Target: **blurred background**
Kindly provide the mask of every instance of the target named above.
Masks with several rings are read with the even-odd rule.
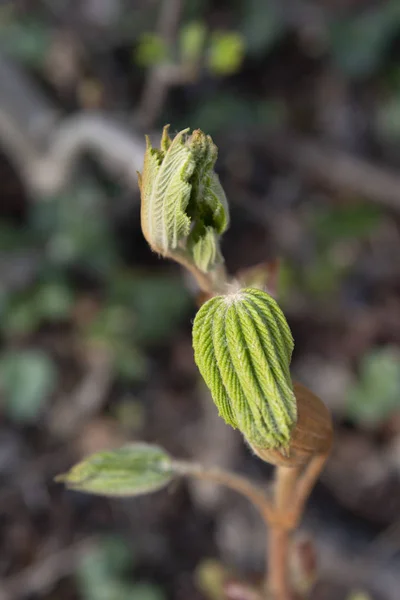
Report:
[[[220,150],[217,168],[230,202],[232,223],[222,246],[230,273],[280,256],[279,298],[296,340],[292,374],[324,399],[335,417],[335,448],[307,509],[299,535],[314,537],[319,561],[319,577],[312,600],[397,600],[400,596],[400,9],[399,0],[190,0],[1,0],[0,13],[0,600],[219,600],[217,577],[223,566],[246,580],[257,579],[263,571],[265,534],[251,506],[228,490],[186,482],[145,498],[115,501],[66,491],[53,478],[88,453],[140,439],[162,445],[174,455],[241,471],[262,483],[270,479],[273,470],[249,453],[239,434],[222,423],[193,363],[190,326],[196,310],[194,287],[178,266],[158,259],[145,244],[140,229],[136,170],[142,167],[144,132],[158,138],[162,125],[170,122],[173,133],[187,126],[211,133]]]

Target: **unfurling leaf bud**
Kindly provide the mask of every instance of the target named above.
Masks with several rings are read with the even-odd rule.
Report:
[[[226,230],[229,220],[229,214],[225,194],[213,169],[217,158],[217,149],[210,137],[198,130],[189,135],[189,129],[183,130],[170,140],[167,125],[163,131],[160,150],[152,147],[148,138],[142,174],[138,175],[141,194],[141,223],[143,234],[152,249],[162,255],[173,257],[177,250],[184,253],[198,268],[206,273],[222,260],[219,248],[219,236]]]
[[[58,476],[56,480],[65,483],[69,488],[80,491],[109,496],[136,496],[159,490],[166,486],[174,477],[171,468],[171,460],[168,454],[159,447],[142,443],[128,445],[115,450],[100,452],[88,457],[76,465],[68,473]]]
[[[294,344],[289,326],[280,308],[273,298],[261,290],[246,288],[235,293],[214,297],[204,304],[197,314],[193,325],[193,343],[196,363],[211,392],[220,414],[228,424],[240,430],[250,445],[267,449],[278,449],[284,454],[289,451],[292,430],[296,422],[297,410],[289,369]]]

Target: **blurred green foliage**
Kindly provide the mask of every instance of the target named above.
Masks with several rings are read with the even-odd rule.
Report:
[[[0,358],[0,389],[6,399],[4,408],[8,416],[16,422],[25,423],[30,423],[35,421],[55,387],[57,382],[57,370],[51,358],[41,350],[18,350],[5,352]]]
[[[15,58],[29,66],[35,67],[39,67],[44,64],[51,41],[51,29],[39,18],[34,15],[16,19],[11,6],[9,5],[4,7],[0,7],[0,48]]]
[[[182,26],[179,33],[179,41],[180,53],[183,63],[196,63],[201,57],[206,40],[207,34],[207,30],[205,24],[199,20],[191,21],[183,25]]]
[[[389,0],[358,13],[353,17],[332,21],[329,28],[330,40],[330,48],[333,60],[345,75],[354,78],[360,78],[372,75],[383,63],[389,48],[400,28],[400,3],[396,0]]]
[[[347,402],[348,416],[356,422],[365,426],[374,426],[378,425],[388,418],[396,411],[400,411],[400,355],[398,349],[393,347],[386,347],[373,350],[366,354],[361,360],[358,382],[347,391]]]
[[[139,38],[137,47],[134,56],[136,62],[139,66],[148,67],[158,64],[167,60],[169,55],[168,50],[160,36],[154,33],[144,32],[146,33],[141,34]]]
[[[76,571],[76,579],[79,591],[82,596],[83,600],[163,600],[164,596],[159,587],[154,584],[134,582],[129,577],[134,562],[131,550],[123,539],[116,535],[104,535],[96,540],[96,545],[83,556]]]
[[[287,30],[287,26],[283,18],[283,12],[278,10],[278,4],[272,0],[247,0],[241,3],[241,30],[244,36],[247,53],[251,56],[258,56],[271,50],[279,41]]]
[[[307,241],[310,245],[306,263],[300,266],[294,258],[290,258],[282,264],[279,277],[279,295],[284,303],[290,296],[300,292],[308,294],[310,298],[326,301],[334,301],[344,279],[354,265],[354,253],[361,244],[377,231],[383,219],[383,212],[379,207],[369,204],[354,202],[338,205],[321,205],[304,215],[304,221],[307,225]]]
[[[360,239],[373,233],[380,224],[382,216],[382,211],[379,207],[372,204],[358,203],[348,203],[341,205],[331,205],[312,212],[311,219],[312,232],[320,247],[327,246],[344,239]]]
[[[310,226],[315,246],[315,251],[307,266],[304,282],[306,289],[315,295],[320,296],[332,295],[337,291],[343,279],[353,264],[352,246],[367,238],[376,230],[380,223],[383,212],[376,206],[362,203],[349,203],[344,205],[320,207],[310,215]]]
[[[190,298],[179,275],[155,275],[129,268],[121,258],[110,223],[105,193],[94,180],[81,180],[62,195],[31,205],[27,221],[23,227],[0,225],[0,252],[7,269],[12,271],[13,262],[27,262],[28,276],[16,284],[11,273],[0,284],[0,331],[11,343],[16,337],[24,346],[47,325],[67,324],[72,327],[83,351],[90,351],[90,347],[100,345],[108,351],[113,365],[115,378],[130,381],[138,380],[146,375],[147,365],[145,346],[168,338],[190,305]],[[57,380],[57,368],[50,357],[42,351],[21,351],[5,354],[0,363],[6,412],[10,417],[25,422],[32,422],[40,418],[44,403],[48,400]]]
[[[208,56],[208,65],[211,72],[217,75],[229,75],[238,71],[243,61],[245,51],[243,39],[240,34],[233,32],[227,32],[217,31],[212,33]]]

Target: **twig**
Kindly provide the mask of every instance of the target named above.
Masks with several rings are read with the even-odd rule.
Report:
[[[281,521],[271,528],[268,535],[268,569],[267,588],[273,595],[274,599],[279,600],[290,600],[289,557],[290,529],[283,526],[283,521],[291,506],[296,494],[296,488],[298,477],[298,469],[294,467],[277,466],[276,471],[275,498],[275,508]]]
[[[136,171],[142,167],[144,151],[144,140],[115,120],[99,113],[83,112],[77,115],[63,119],[26,73],[14,63],[0,55],[0,144],[17,169],[30,194],[36,197],[48,196],[60,191],[68,183],[77,160],[85,153],[92,153],[113,175],[124,179],[129,185],[136,184]]]
[[[306,467],[304,471],[300,476],[297,482],[296,486],[294,499],[292,507],[289,507],[288,512],[291,517],[293,528],[297,526],[304,510],[305,504],[329,456],[329,451],[327,454],[319,455],[312,457],[309,463]]]
[[[206,468],[198,464],[182,461],[173,461],[172,467],[173,471],[180,475],[194,477],[224,485],[249,499],[252,503],[259,511],[266,524],[274,522],[275,514],[272,505],[264,492],[256,485],[252,483],[247,479],[233,473],[216,468]]]
[[[192,66],[176,64],[169,59],[168,61],[155,66],[149,70],[145,83],[136,116],[137,122],[143,129],[153,127],[163,107],[169,88],[173,85],[187,83],[193,80],[196,75],[195,71]],[[167,53],[171,56],[173,52],[182,9],[182,0],[162,0],[156,31],[165,46]]]
[[[73,167],[83,153],[92,153],[102,165],[119,177],[124,178],[127,182],[136,186],[137,180],[137,171],[142,167],[145,148],[144,139],[128,129],[115,120],[101,113],[83,113],[63,120],[54,131],[49,140],[49,152],[40,162],[42,171],[47,170],[46,175],[50,178],[49,170],[54,168],[57,172],[53,176],[54,185],[59,187],[68,181]]]
[[[84,152],[91,152],[105,167],[131,184],[135,182],[136,172],[142,165],[144,146],[142,137],[103,114],[86,112],[61,120],[59,113],[25,72],[11,61],[0,55],[0,139],[1,145],[15,165],[30,193],[35,197],[48,196],[61,190],[68,181],[77,160]],[[286,162],[297,168],[306,176],[339,190],[343,189],[376,203],[400,211],[400,176],[393,171],[323,144],[317,140],[306,139],[289,132],[282,132],[275,135],[264,136],[260,141],[262,151],[266,148],[269,155]],[[182,71],[181,67],[169,64],[163,67],[168,81],[186,81],[190,74]],[[151,113],[146,95],[144,91],[138,114]],[[180,0],[165,0],[163,6],[179,6]],[[160,90],[165,89],[164,74],[158,84]],[[170,40],[173,22],[170,16],[168,35]],[[147,128],[146,119],[140,117],[140,124]],[[179,11],[175,8],[175,18],[179,20]],[[152,95],[159,103],[158,92]],[[150,120],[154,122],[154,114]]]

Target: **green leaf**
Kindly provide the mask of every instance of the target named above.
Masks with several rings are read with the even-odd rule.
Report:
[[[136,443],[114,450],[102,452],[90,456],[76,465],[67,473],[57,477],[57,481],[64,482],[69,488],[84,492],[108,496],[136,496],[146,494],[164,488],[173,478],[171,467],[171,460],[168,454],[159,447],[141,443]]]
[[[56,367],[50,358],[42,352],[37,350],[25,350],[6,353],[0,361],[0,387],[3,391],[5,399],[5,408],[9,417],[18,422],[27,423],[34,422],[38,417],[50,395],[54,390],[57,379]]]
[[[142,175],[138,178],[141,192],[141,222],[143,234],[153,250],[163,255],[167,255],[169,251],[175,249],[181,239],[189,234],[190,226],[190,219],[186,213],[191,191],[189,180],[195,168],[195,164],[184,138],[189,129],[180,132],[170,144],[167,151],[153,149],[148,138]],[[165,127],[162,139],[168,139],[168,127]]]
[[[139,66],[147,67],[158,64],[164,61],[168,58],[168,50],[163,40],[159,35],[152,33],[143,33],[140,37],[138,46],[135,53],[135,60]]]
[[[198,237],[193,239],[193,243],[191,250],[195,263],[202,271],[207,272],[211,266],[216,262],[217,258],[220,260],[219,255],[218,241],[212,228],[208,227],[203,234]]]
[[[143,171],[139,176],[139,185],[141,192],[141,222],[143,234],[153,250],[164,256],[175,257],[179,254],[202,270],[211,270],[223,259],[217,248],[210,252],[210,229],[217,245],[218,241],[214,234],[220,235],[227,229],[229,222],[228,204],[220,182],[213,169],[217,158],[217,149],[210,136],[206,135],[201,130],[195,130],[190,136],[187,128],[176,135],[175,139],[170,140],[167,125],[163,132],[160,149],[152,148],[148,138]],[[204,239],[208,249],[208,260],[204,260],[205,252],[194,254],[193,248]]]
[[[245,50],[243,37],[239,33],[233,32],[214,32],[211,38],[211,44],[209,49],[208,62],[209,69],[216,75],[229,75],[238,71],[243,61]]]
[[[396,348],[389,347],[373,350],[363,358],[360,367],[360,380],[347,391],[347,405],[348,415],[356,421],[368,425],[377,425],[389,417],[396,411],[400,411],[400,398],[399,394],[400,384],[400,354]]]
[[[181,59],[183,63],[196,63],[200,59],[204,46],[207,33],[205,25],[200,21],[193,21],[181,27],[180,34],[179,33],[180,39]]]
[[[196,315],[193,328],[193,343],[196,363],[211,392],[220,414],[228,424],[239,429],[250,443],[261,448],[285,448],[289,445],[291,431],[297,419],[296,401],[293,391],[289,368],[293,346],[293,339],[284,315],[273,298],[260,290],[248,288],[225,296],[217,296],[205,303]]]

